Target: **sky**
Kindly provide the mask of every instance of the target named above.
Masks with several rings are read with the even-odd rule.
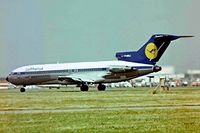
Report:
[[[137,50],[154,34],[159,33],[163,33],[179,35],[194,35],[194,38],[182,39],[172,42],[167,50],[157,64],[165,66],[175,66],[176,72],[185,72],[189,69],[200,69],[200,47],[199,38],[200,34],[199,29],[200,20],[199,13],[199,9],[200,1],[196,0],[8,0],[0,0],[0,77],[5,76],[18,67],[31,64],[63,63],[72,62],[97,61],[106,60],[116,60],[115,55],[116,52],[123,51]]]

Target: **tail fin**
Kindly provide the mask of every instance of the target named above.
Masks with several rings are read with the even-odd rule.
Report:
[[[120,52],[116,53],[116,56],[118,60],[128,61],[131,62],[135,62],[149,64],[156,64],[159,60],[169,45],[171,41],[181,38],[194,37],[192,36],[179,36],[163,34],[156,34],[154,35],[153,35],[145,45],[144,45],[137,51],[124,52]]]

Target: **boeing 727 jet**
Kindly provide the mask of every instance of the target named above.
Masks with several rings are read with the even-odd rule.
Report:
[[[160,71],[161,67],[156,64],[159,60],[169,45],[171,41],[181,38],[190,37],[193,36],[179,36],[163,34],[155,34],[150,38],[148,42],[143,45],[138,51],[120,52],[116,53],[116,58],[119,60],[113,61],[106,61],[88,62],[70,63],[54,64],[32,65],[24,66],[16,69],[10,73],[6,79],[9,82],[15,85],[20,87],[20,92],[25,92],[25,87],[31,85],[47,85],[52,84],[71,85],[75,84],[80,86],[80,91],[88,91],[89,87],[87,86],[90,84],[98,84],[97,90],[104,91],[106,88],[105,83],[119,82],[128,80],[152,73]]]

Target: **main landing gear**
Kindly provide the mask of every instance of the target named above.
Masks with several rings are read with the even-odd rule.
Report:
[[[105,91],[106,90],[106,86],[105,85],[100,83],[97,87],[98,91]],[[88,91],[89,89],[88,85],[87,84],[83,84],[80,86],[80,90],[83,91]]]
[[[24,87],[22,87],[21,89],[20,87],[20,92],[25,92],[26,91]]]
[[[104,84],[99,84],[97,88],[99,91],[105,91],[106,87]]]

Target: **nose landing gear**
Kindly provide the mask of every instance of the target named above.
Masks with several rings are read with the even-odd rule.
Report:
[[[80,90],[83,91],[88,91],[89,88],[87,84],[83,84],[80,86]]]

